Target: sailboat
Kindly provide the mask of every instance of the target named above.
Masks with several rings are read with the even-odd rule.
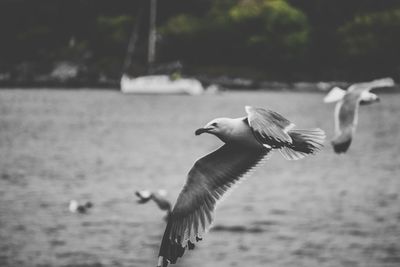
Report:
[[[178,77],[174,77],[167,75],[151,75],[136,77],[131,77],[124,72],[130,64],[130,59],[132,55],[135,43],[137,38],[137,34],[132,34],[131,39],[129,42],[127,56],[124,66],[124,71],[120,82],[121,92],[126,93],[149,94],[179,94],[200,95],[206,90],[197,79],[191,78],[182,78],[178,75]],[[151,0],[150,5],[150,18],[149,35],[148,58],[148,66],[153,66],[155,59],[156,28],[156,0]],[[139,29],[138,23],[136,23],[134,32]],[[140,10],[137,17],[141,17],[141,11]]]

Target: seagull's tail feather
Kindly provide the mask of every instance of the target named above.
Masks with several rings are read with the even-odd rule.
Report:
[[[292,139],[292,143],[285,146],[280,149],[280,151],[284,158],[291,160],[297,160],[302,158],[309,154],[313,154],[317,152],[322,148],[325,137],[325,132],[317,127],[316,129],[302,130],[299,129],[291,130],[288,133]]]
[[[169,235],[170,237],[171,227],[171,221],[169,217],[168,222],[163,237],[160,248],[158,260],[157,267],[167,267],[169,263],[173,263],[172,264],[176,263],[177,259],[180,257],[182,257],[185,251],[185,248],[180,245],[179,242],[174,242],[170,240]]]

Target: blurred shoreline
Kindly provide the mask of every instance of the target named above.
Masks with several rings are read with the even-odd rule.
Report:
[[[219,91],[264,91],[268,92],[279,91],[296,92],[319,93],[325,93],[335,86],[347,88],[351,83],[341,81],[321,82],[295,82],[291,83],[274,81],[261,81],[239,78],[232,78],[223,76],[210,79],[206,82],[202,83],[206,85],[214,84],[218,86]],[[27,82],[12,81],[0,82],[0,90],[17,90],[21,89],[26,90],[44,89],[55,90],[99,90],[120,91],[120,85],[119,81],[114,81],[90,83],[84,81],[75,80],[66,82],[48,81],[25,81]],[[378,93],[400,93],[400,87],[398,83],[396,86],[388,88],[380,88]]]
[[[24,65],[14,71],[0,73],[0,89],[11,89],[15,88],[22,89],[42,88],[63,89],[83,89],[120,90],[120,80],[115,78],[111,78],[101,73],[92,73],[88,67],[77,65],[67,62],[62,62],[54,66],[52,70],[45,72],[40,72],[34,67],[28,64]],[[326,92],[336,86],[343,88],[347,88],[352,83],[349,81],[338,80],[324,81],[307,81],[300,79],[296,81],[287,81],[275,79],[263,79],[261,73],[253,73],[253,77],[230,74],[198,74],[194,73],[180,76],[184,78],[194,78],[199,80],[205,88],[211,85],[216,85],[222,91],[240,90],[255,91],[282,91],[305,92]],[[380,92],[385,92],[394,93],[399,91],[399,86],[397,83],[395,87],[380,89]],[[174,74],[170,74],[172,80]]]

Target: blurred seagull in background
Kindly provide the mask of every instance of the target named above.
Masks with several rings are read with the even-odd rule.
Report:
[[[78,203],[79,202],[75,200],[71,200],[69,203],[69,211],[73,213],[87,213],[88,210],[93,207],[93,206],[92,202],[89,201],[84,204],[83,205]]]
[[[381,87],[390,87],[395,85],[392,78],[382,78],[384,79],[379,79],[369,82],[352,84],[347,90],[347,91],[335,86],[327,95],[324,99],[325,103],[337,102],[334,113],[335,127],[335,136],[331,143],[336,153],[343,153],[347,151],[351,143],[353,135],[355,131],[358,119],[358,110],[359,104],[370,104],[379,101],[379,97],[377,95],[370,92],[371,89]]]
[[[309,154],[313,154],[321,148],[326,134],[320,129],[301,130],[293,129],[295,125],[275,111],[246,106],[247,116],[233,119],[229,118],[222,118],[214,119],[202,128],[195,131],[196,136],[205,133],[214,135],[225,143],[220,148],[196,161],[188,175],[186,183],[179,195],[175,205],[169,217],[165,232],[161,244],[157,266],[166,266],[170,263],[176,263],[178,257],[182,257],[186,248],[193,249],[195,241],[201,240],[204,233],[209,229],[213,219],[217,201],[240,179],[250,174],[254,167],[263,164],[271,150],[278,149],[287,160],[297,160]]]
[[[139,198],[137,202],[141,204],[147,203],[151,198],[152,194],[150,191],[146,190],[142,190],[140,191],[136,191],[135,193],[138,198]]]
[[[157,192],[153,193],[151,191],[147,190],[144,190],[140,191],[136,191],[135,193],[138,198],[139,198],[137,202],[141,204],[147,203],[151,198],[157,205],[161,210],[166,211],[168,215],[169,214],[171,210],[171,206],[172,206],[170,202],[166,197],[167,193],[165,190],[158,190]]]

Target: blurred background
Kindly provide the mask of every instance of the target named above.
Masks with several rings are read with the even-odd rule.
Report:
[[[367,80],[383,75],[398,79],[400,70],[400,3],[396,0],[377,1],[373,0],[339,0],[334,2],[327,0],[171,0],[157,1],[156,28],[156,62],[160,64],[179,61],[183,64],[185,75],[215,77],[223,75],[263,80],[296,81],[342,80],[353,81]],[[147,73],[147,59],[150,1],[142,0],[129,1],[89,0],[54,1],[50,0],[0,0],[0,84],[36,84],[68,82],[80,86],[118,85],[122,71],[136,77]],[[128,53],[128,44],[133,38],[134,50]],[[63,68],[69,70],[70,74],[58,74]],[[123,67],[128,56],[132,63]]]
[[[243,117],[245,105],[272,109],[282,114],[301,128],[321,127],[327,134],[325,146],[319,154],[296,161],[285,161],[278,152],[237,188],[218,207],[214,226],[194,250],[186,253],[175,266],[223,267],[246,266],[297,267],[400,267],[400,98],[398,86],[389,90],[375,90],[381,99],[380,103],[360,107],[358,128],[349,150],[345,155],[336,155],[329,143],[334,136],[333,105],[323,104],[324,95],[336,84],[345,87],[355,82],[391,76],[398,84],[400,77],[400,2],[396,0],[148,0],[0,0],[0,267],[118,267],[155,266],[165,223],[166,212],[159,209],[155,203],[138,204],[137,190],[164,191],[166,200],[174,203],[195,160],[220,146],[221,142],[212,136],[194,137],[194,130],[216,117]],[[186,94],[124,94],[120,92],[120,81],[124,74],[133,78],[153,74],[166,74],[170,81],[197,78],[205,87],[214,83],[218,89],[194,96]]]

